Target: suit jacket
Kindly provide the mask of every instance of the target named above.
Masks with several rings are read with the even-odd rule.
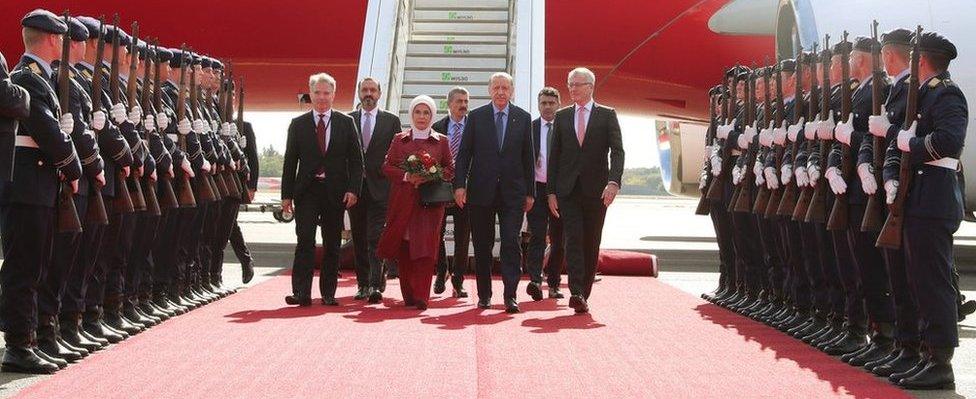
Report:
[[[257,144],[255,140],[255,134],[252,126],[250,122],[244,122],[244,133],[246,140],[246,144],[244,147],[244,154],[247,161],[250,177],[246,184],[249,189],[253,190],[257,190],[257,185],[260,174],[259,163],[259,158],[257,152]]]
[[[368,190],[373,199],[379,201],[386,201],[389,195],[390,184],[383,174],[382,167],[387,155],[393,137],[401,131],[401,122],[399,117],[391,113],[377,109],[373,126],[373,130],[369,145],[364,148],[364,185]],[[355,124],[359,139],[360,146],[363,147],[361,119],[362,113],[360,109],[349,114]]]
[[[15,138],[18,128],[18,119],[27,118],[29,114],[30,96],[25,89],[13,83],[10,79],[5,58],[0,52],[0,181],[12,181],[14,166]]]
[[[594,103],[587,123],[584,141],[581,148],[575,130],[575,106],[564,107],[556,113],[549,149],[547,185],[548,193],[563,197],[568,197],[579,183],[582,196],[599,198],[608,183],[614,182],[621,186],[624,161],[624,152],[618,119],[614,109]],[[608,154],[610,159],[609,166],[607,162]]]
[[[363,155],[359,142],[359,135],[353,120],[345,114],[332,109],[330,119],[330,134],[326,155],[322,154],[319,148],[313,112],[305,113],[293,119],[288,129],[287,141],[283,165],[283,172],[281,192],[282,199],[293,199],[299,202],[308,189],[313,183],[320,168],[324,168],[325,176],[324,183],[331,201],[340,201],[344,193],[351,192],[358,196],[361,191],[363,175]]]
[[[106,183],[102,190],[103,196],[114,197],[116,184],[117,172],[120,168],[132,165],[134,161],[132,152],[127,140],[121,133],[117,126],[113,125],[109,116],[110,99],[108,93],[108,80],[104,73],[101,78],[103,83],[101,93],[100,93],[102,105],[100,110],[105,113],[107,120],[104,128],[96,133],[97,142],[104,165]],[[94,71],[79,63],[74,66],[79,72],[76,79],[88,97],[93,98],[93,87]]]
[[[863,191],[861,179],[857,176],[856,167],[858,163],[858,153],[863,144],[873,142],[872,137],[868,131],[868,119],[872,113],[873,100],[872,93],[874,84],[879,84],[872,79],[859,89],[856,84],[852,84],[851,120],[854,130],[851,137],[850,146],[846,147],[838,141],[833,142],[828,160],[828,167],[837,167],[842,173],[842,159],[844,151],[847,151],[853,166],[851,175],[845,176],[848,186],[847,194],[849,203],[856,204],[864,204],[868,198]],[[890,86],[886,81],[880,81],[881,97],[886,97]]]
[[[467,201],[472,204],[486,206],[493,205],[500,189],[501,199],[506,206],[523,206],[526,197],[533,197],[535,192],[534,177],[534,163],[531,130],[531,116],[525,111],[513,104],[509,105],[508,117],[504,138],[504,142],[500,150],[497,137],[493,104],[489,103],[470,112],[463,132],[461,144],[456,159],[456,174],[453,187],[467,189]]]
[[[52,87],[57,87],[58,76],[65,68],[69,74],[70,93],[68,102],[69,106],[67,112],[71,112],[74,122],[74,129],[70,134],[77,154],[81,163],[84,174],[87,178],[79,179],[77,195],[86,196],[90,193],[89,180],[95,178],[103,169],[103,162],[99,154],[95,135],[89,132],[89,119],[92,112],[92,104],[90,98],[76,79],[78,75],[76,70],[70,66],[63,68],[57,60],[52,65],[55,73],[51,79]]]
[[[82,176],[81,166],[70,137],[61,131],[58,121],[62,111],[59,105],[58,99],[42,67],[30,57],[24,56],[12,74],[12,82],[27,90],[31,98],[29,116],[24,120],[18,135],[31,137],[36,143],[38,148],[17,147],[15,154],[15,166],[12,182],[0,184],[0,203],[9,204],[21,204],[54,208],[59,188],[58,170],[64,175],[66,180],[75,180]]]

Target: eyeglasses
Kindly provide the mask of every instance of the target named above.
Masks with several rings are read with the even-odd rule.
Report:
[[[571,82],[567,85],[571,88],[575,88],[590,85],[592,85],[592,83],[588,82]]]

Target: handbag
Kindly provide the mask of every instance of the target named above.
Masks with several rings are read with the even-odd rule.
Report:
[[[442,180],[438,180],[425,183],[418,187],[419,196],[421,205],[425,207],[441,206],[454,201],[453,189],[453,185],[449,182]]]

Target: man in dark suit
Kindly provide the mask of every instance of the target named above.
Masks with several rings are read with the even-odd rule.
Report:
[[[349,114],[360,133],[359,140],[364,152],[364,176],[360,200],[349,212],[353,241],[355,252],[358,289],[355,299],[365,299],[368,295],[370,303],[379,303],[382,298],[383,280],[385,279],[384,262],[376,256],[376,246],[385,224],[389,186],[389,182],[381,171],[393,136],[401,130],[401,122],[398,116],[379,109],[377,105],[381,94],[380,84],[373,78],[367,77],[358,83],[358,90],[361,108]]]
[[[541,117],[532,122],[536,198],[533,206],[527,215],[530,237],[526,257],[526,268],[530,279],[525,291],[536,301],[541,300],[543,296],[541,287],[544,261],[547,242],[547,236],[551,237],[552,246],[551,253],[545,268],[548,288],[550,298],[564,298],[559,289],[561,278],[560,272],[564,259],[564,249],[562,245],[562,223],[560,219],[551,215],[548,206],[546,185],[548,180],[547,159],[550,152],[549,145],[556,112],[560,104],[560,94],[555,88],[545,87],[538,93],[538,101]]]
[[[293,119],[289,127],[284,159],[281,195],[283,212],[295,213],[297,242],[293,267],[292,284],[293,294],[286,297],[286,304],[305,306],[311,305],[311,286],[314,268],[316,227],[321,225],[325,252],[319,284],[323,305],[338,306],[335,296],[338,273],[340,240],[343,227],[343,212],[356,204],[362,187],[363,169],[363,155],[355,122],[347,115],[332,109],[335,92],[335,79],[323,73],[310,76],[309,85],[313,111]]]
[[[474,244],[479,299],[478,306],[483,309],[490,308],[492,252],[494,246],[496,214],[499,221],[501,238],[501,271],[503,279],[506,312],[519,313],[516,294],[520,273],[521,255],[519,235],[525,212],[532,207],[534,200],[534,163],[531,133],[531,117],[527,112],[509,102],[513,91],[513,78],[506,73],[496,73],[490,78],[489,91],[492,102],[470,112],[463,134],[457,161],[454,186],[457,205],[462,208],[467,205]]]
[[[445,220],[442,224],[440,239],[440,252],[437,265],[435,282],[433,290],[435,294],[442,294],[446,289],[445,282],[450,268],[453,296],[459,298],[467,298],[468,294],[463,287],[464,274],[467,270],[470,231],[467,213],[465,209],[449,204],[445,212]],[[449,115],[436,122],[432,126],[433,130],[447,136],[451,152],[456,164],[456,160],[467,119],[469,99],[469,92],[465,88],[457,86],[449,91],[447,97]],[[450,214],[453,221],[453,229],[454,251],[451,267],[448,266],[444,237],[446,230],[446,218]]]
[[[67,32],[67,24],[47,10],[34,10],[22,19],[25,53],[11,75],[11,82],[26,89],[30,96],[30,110],[15,138],[15,166],[11,181],[0,180],[0,231],[3,247],[3,263],[0,269],[0,286],[2,293],[0,300],[0,318],[3,322],[5,350],[0,368],[3,372],[51,373],[68,364],[62,359],[53,359],[36,349],[37,315],[37,283],[50,265],[53,241],[57,226],[55,208],[61,180],[71,182],[71,189],[77,190],[77,181],[83,173],[70,136],[74,128],[73,116],[66,110],[62,111],[57,97],[49,82],[52,75],[51,62],[59,57],[63,37]]]
[[[548,165],[548,200],[551,213],[563,221],[569,283],[571,293],[570,306],[578,313],[588,312],[587,300],[590,294],[596,271],[603,226],[607,207],[612,203],[620,188],[624,162],[624,153],[619,123],[614,109],[597,104],[593,100],[595,77],[591,71],[585,68],[577,68],[570,72],[568,78],[569,93],[575,105],[557,111],[554,129],[551,138]],[[608,154],[610,161],[607,165]]]

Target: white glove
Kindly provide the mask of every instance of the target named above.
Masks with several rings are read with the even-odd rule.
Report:
[[[759,173],[754,174],[754,183],[757,187],[765,185],[765,179],[763,175],[761,169]]]
[[[897,195],[899,182],[896,180],[889,180],[884,183],[884,187],[886,196],[886,203],[889,205],[893,204],[895,200]]]
[[[708,174],[703,171],[700,173],[699,180],[699,190],[703,190],[705,187],[707,182],[708,176]]]
[[[74,124],[73,115],[70,113],[65,113],[61,115],[59,120],[59,124],[61,131],[65,134],[69,135],[73,132]]]
[[[231,130],[232,135],[236,136],[239,135],[239,131],[236,123],[230,122]]]
[[[212,121],[211,120],[210,128],[211,126],[211,131],[218,131],[218,124],[216,120]]]
[[[812,140],[816,138],[816,134],[819,123],[818,121],[813,121],[809,122],[806,122],[804,126],[804,137],[808,140]]]
[[[916,137],[916,133],[917,121],[914,121],[910,127],[906,130],[899,131],[897,138],[897,145],[900,150],[904,152],[911,152],[910,143],[911,138]]]
[[[724,125],[720,125],[718,126],[716,134],[719,139],[727,139],[728,135],[733,129],[736,123],[736,119],[733,119],[730,124]]]
[[[106,122],[106,114],[100,110],[93,113],[92,122],[92,128],[97,131],[101,131],[104,127]]]
[[[821,176],[821,172],[818,165],[813,165],[808,168],[808,172],[810,180],[810,184],[815,187],[819,181]]]
[[[768,128],[767,129],[763,129],[759,135],[759,141],[761,146],[768,148],[772,146],[773,142],[773,130]]]
[[[141,107],[137,105],[131,108],[128,115],[128,120],[134,125],[138,124],[142,119],[142,111]]]
[[[795,142],[797,139],[799,131],[803,129],[805,122],[805,118],[801,117],[796,124],[790,125],[787,131],[788,138],[791,142]]]
[[[717,177],[721,174],[722,170],[722,160],[719,154],[718,148],[712,148],[709,155],[711,166],[711,171],[712,175]]]
[[[836,140],[846,145],[850,145],[852,134],[854,130],[851,120],[847,122],[843,122],[837,125],[834,131],[835,136]]]
[[[185,119],[180,120],[177,129],[180,134],[184,135],[188,135],[192,130],[191,124],[189,120],[187,118],[183,118]]]
[[[202,119],[195,119],[192,123],[192,130],[200,134],[205,133],[205,124]]]
[[[183,158],[183,159],[180,166],[181,168],[184,172],[186,174],[190,177],[195,177],[195,175],[192,169],[190,162],[185,158]]]
[[[891,124],[887,116],[884,105],[882,104],[881,115],[875,115],[869,116],[868,123],[870,133],[874,136],[883,138],[887,137],[887,133],[890,128]]]
[[[165,131],[168,127],[170,121],[167,115],[163,112],[159,112],[156,116],[157,128],[158,126],[159,131]]]
[[[781,181],[783,185],[787,185],[791,182],[793,175],[792,167],[790,164],[786,164],[781,167]]]
[[[737,145],[740,149],[744,150],[748,149],[749,144],[752,142],[752,138],[756,135],[756,129],[751,126],[746,126],[743,133],[738,136],[737,141]]]
[[[773,129],[772,137],[773,135],[773,144],[781,146],[785,144],[787,135],[787,129],[783,127]]]
[[[229,136],[231,135],[230,124],[231,123],[225,122],[220,126],[220,129],[219,131],[221,136]]]
[[[740,182],[742,178],[741,168],[738,165],[733,168],[732,173],[732,179],[733,185],[738,185]]]
[[[834,121],[833,113],[831,113],[826,121],[819,121],[817,129],[817,137],[822,140],[829,140],[833,139],[833,131],[836,125]]]
[[[763,173],[763,164],[761,163],[757,160],[753,166],[753,174],[757,176],[762,175]]]
[[[211,168],[211,165],[209,161],[205,159],[203,159],[203,164],[201,168],[204,172],[210,172]]]
[[[143,121],[143,125],[146,130],[151,132],[155,130],[156,128],[155,122],[155,118],[151,115],[146,115]]]
[[[238,142],[241,148],[243,149],[247,147],[247,138],[244,136],[239,136],[238,138]]]
[[[798,187],[804,187],[809,186],[810,182],[810,178],[806,168],[801,166],[796,169],[795,174],[796,179]]]
[[[767,187],[772,190],[778,189],[780,182],[775,173],[775,167],[768,167],[763,170],[763,174],[767,183]]]
[[[863,163],[857,166],[857,172],[861,182],[863,192],[868,195],[872,195],[875,194],[878,188],[874,175],[871,171],[871,166],[867,163]]]
[[[127,116],[124,105],[121,103],[117,103],[112,106],[110,110],[110,115],[113,121],[117,124],[122,124],[127,120]]]
[[[847,186],[846,183],[840,174],[838,169],[835,167],[831,167],[827,169],[825,174],[831,189],[835,194],[845,194]]]

